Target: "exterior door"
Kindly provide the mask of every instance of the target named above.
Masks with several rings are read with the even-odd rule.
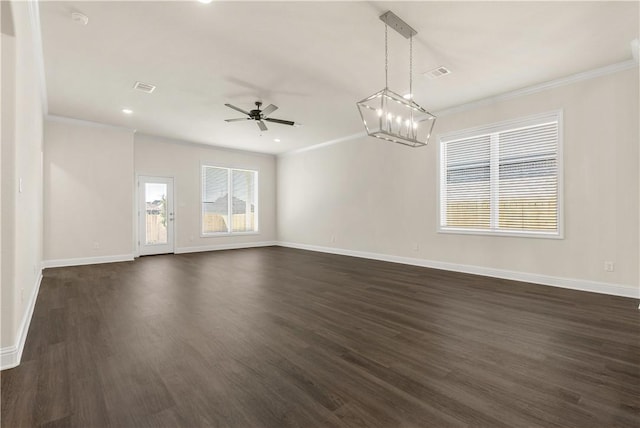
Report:
[[[174,252],[174,211],[173,188],[173,178],[163,177],[138,176],[138,247],[140,255],[165,254]]]

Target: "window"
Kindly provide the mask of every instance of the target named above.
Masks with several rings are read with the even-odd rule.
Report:
[[[258,201],[257,197],[258,175],[257,171],[208,166],[202,165],[202,235],[209,235],[253,232],[258,232]]]
[[[561,111],[449,134],[440,137],[440,232],[454,232],[551,237],[561,237],[560,199],[561,125]]]

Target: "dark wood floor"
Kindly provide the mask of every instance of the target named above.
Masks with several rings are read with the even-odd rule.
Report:
[[[153,427],[165,426],[276,427],[414,427],[477,426],[496,427],[640,427],[640,332],[638,302],[634,300],[354,258],[275,247],[193,254],[146,257],[133,262],[52,269],[46,269],[21,365],[1,373],[2,426]]]

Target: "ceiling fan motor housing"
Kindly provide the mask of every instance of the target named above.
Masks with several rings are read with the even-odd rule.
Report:
[[[256,109],[250,111],[249,114],[252,119],[256,120],[260,120],[263,118],[261,112],[260,108],[262,104],[262,102],[260,101],[255,101]]]

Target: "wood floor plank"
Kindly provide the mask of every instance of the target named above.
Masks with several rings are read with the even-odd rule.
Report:
[[[38,380],[36,388],[35,411],[35,420],[37,424],[41,425],[54,422],[58,420],[65,420],[71,413],[70,385],[68,373],[66,369],[67,354],[66,349],[66,344],[63,342],[57,342],[50,345],[40,358],[37,360],[38,374]],[[59,369],[50,370],[51,366]]]
[[[2,427],[164,427],[470,427],[640,427],[640,314],[635,300],[452,272],[276,247],[147,257],[134,262],[46,269],[20,366],[1,373]]]
[[[30,427],[37,426],[36,417],[36,406],[35,408],[38,379],[38,362],[35,360],[22,362],[18,367],[0,372],[1,387],[0,394],[1,407],[0,410],[0,422],[3,426],[14,427]]]

